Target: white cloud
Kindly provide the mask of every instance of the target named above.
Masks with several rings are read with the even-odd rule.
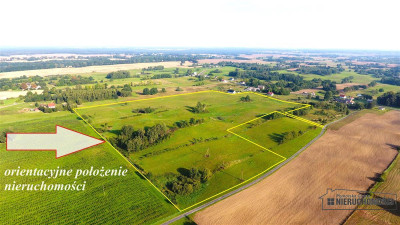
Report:
[[[400,50],[398,25],[400,2],[393,0],[380,1],[360,0],[338,0],[332,1],[310,0],[276,0],[272,1],[218,0],[186,1],[179,0],[113,1],[42,0],[32,1],[5,0],[0,2],[0,46],[52,46],[97,47],[152,46],[177,47],[252,47],[275,48],[323,48]]]

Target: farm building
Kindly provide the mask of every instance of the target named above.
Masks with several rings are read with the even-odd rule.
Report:
[[[316,96],[315,92],[308,92],[304,91],[306,92],[302,92],[302,95],[307,95],[305,96],[312,95],[310,96],[314,97]]]
[[[252,91],[253,92],[260,91],[260,89],[258,88],[252,87],[248,87],[243,91]]]
[[[231,90],[226,91],[231,94],[235,94],[236,92],[237,91],[233,90],[229,89]]]
[[[270,96],[274,96],[274,93],[272,92],[268,92],[267,95]]]
[[[49,108],[50,108],[54,109],[56,106],[56,104],[54,103],[50,103],[46,106]]]
[[[338,102],[348,104],[354,104],[354,100],[353,102],[354,98],[353,97],[347,96],[343,94],[342,94],[339,96],[340,97],[335,100]]]
[[[21,89],[24,90],[36,90],[41,89],[41,86],[36,84],[37,83],[21,83]]]

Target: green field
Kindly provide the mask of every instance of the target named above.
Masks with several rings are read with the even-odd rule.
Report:
[[[149,127],[162,123],[172,128],[175,122],[192,118],[199,119],[204,119],[204,123],[194,126],[177,129],[169,139],[143,150],[131,153],[128,157],[144,174],[152,174],[148,178],[160,189],[167,194],[166,185],[177,177],[182,171],[189,170],[193,167],[200,168],[207,168],[213,171],[213,175],[207,183],[202,184],[200,188],[188,195],[182,195],[168,196],[182,209],[192,206],[242,182],[249,179],[282,161],[284,157],[272,153],[226,131],[228,129],[273,111],[287,111],[304,105],[278,101],[255,94],[248,94],[252,97],[250,102],[243,102],[239,99],[245,95],[233,95],[217,92],[200,92],[176,96],[169,96],[161,98],[147,99],[124,103],[78,109],[77,112],[89,121],[93,127],[109,140],[115,138],[124,125],[132,125],[135,129]],[[320,130],[316,129],[305,133],[304,135],[280,146],[272,146],[274,151],[280,151],[285,157],[293,154],[318,134]],[[291,129],[297,129],[296,126],[309,126],[308,124],[294,119],[284,118],[274,123],[276,132],[284,132]],[[206,104],[208,112],[204,113],[194,113],[190,111],[190,107],[195,106],[198,101]],[[133,112],[135,109],[149,107],[156,109],[153,113],[141,114]],[[268,133],[268,131],[262,130],[258,132]],[[101,129],[108,126],[107,130]],[[251,133],[249,139],[253,138]],[[222,170],[218,169],[224,165]]]
[[[116,223],[135,224],[151,224],[178,211],[166,201],[164,197],[145,180],[136,174],[134,168],[113,149],[107,143],[55,160],[55,153],[47,151],[34,152],[6,151],[6,144],[0,144],[0,170],[3,174],[6,169],[15,169],[19,166],[23,169],[54,169],[58,167],[68,169],[86,169],[92,167],[114,169],[122,166],[129,169],[127,177],[83,177],[75,180],[79,183],[86,181],[86,190],[81,192],[50,191],[46,192],[14,191],[1,191],[0,203],[7,208],[0,211],[0,224],[53,224],[62,222],[72,224]],[[48,114],[38,113],[14,113],[13,115],[1,110],[0,130],[9,129],[15,132],[55,132],[55,124],[60,125],[95,137],[99,137],[96,133],[74,114],[67,112],[60,112]],[[66,177],[59,179],[51,179],[36,177],[1,177],[0,186],[3,190],[5,185],[14,181],[18,183],[40,183],[44,181],[48,183],[70,183],[74,181],[74,177]]]
[[[242,125],[230,130],[236,134],[241,136],[277,153],[287,158],[294,154],[298,149],[299,146],[303,146],[305,145],[321,132],[321,128],[299,120],[287,117],[278,118],[271,120],[267,120],[263,117],[259,119]],[[301,131],[305,133],[294,139],[281,144],[279,142],[282,138],[283,134],[287,132],[294,131]]]

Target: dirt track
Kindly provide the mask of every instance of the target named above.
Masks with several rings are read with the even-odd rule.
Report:
[[[338,188],[358,190],[366,190],[374,182],[370,178],[383,171],[397,153],[388,144],[400,145],[400,112],[392,111],[381,116],[372,114],[367,114],[336,131],[330,130],[297,158],[261,182],[196,214],[195,221],[200,224],[339,224],[351,211],[322,211],[320,196],[325,193],[327,188]]]

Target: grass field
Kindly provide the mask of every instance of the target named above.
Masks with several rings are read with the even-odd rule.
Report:
[[[198,190],[188,195],[177,195],[175,201],[181,209],[193,205],[233,186],[237,185],[282,161],[284,157],[273,154],[255,145],[227,132],[227,129],[276,110],[287,111],[303,105],[278,101],[254,94],[250,94],[252,102],[241,102],[240,98],[244,95],[234,95],[212,92],[193,93],[193,94],[143,100],[124,103],[78,109],[77,112],[88,120],[94,128],[101,131],[101,127],[107,126],[109,128],[101,134],[109,140],[116,137],[123,125],[131,124],[136,129],[152,126],[158,123],[163,123],[172,128],[175,122],[192,118],[205,120],[203,124],[176,130],[168,140],[138,152],[129,155],[130,160],[141,169],[144,174],[150,173],[153,175],[149,179],[160,189],[165,188],[166,184],[176,178],[183,169],[189,169],[193,167],[208,168],[214,172],[212,178]],[[288,156],[292,154],[317,135],[317,130],[313,132],[308,132],[304,134],[305,139],[300,142],[298,137],[290,143],[286,143],[281,146],[270,146],[277,150],[282,147],[281,151]],[[284,118],[274,123],[276,132],[283,132],[299,124],[293,119]],[[190,111],[190,106],[195,106],[197,102],[206,103],[208,113],[195,114]],[[138,115],[131,110],[152,106],[156,110],[152,113]],[[223,170],[218,170],[221,164],[225,165]],[[285,128],[280,131],[281,127]]]
[[[166,202],[165,198],[144,179],[137,175],[131,165],[124,160],[118,153],[109,146],[104,144],[56,160],[53,152],[46,151],[34,152],[30,151],[24,152],[7,152],[4,144],[0,144],[0,169],[2,173],[7,169],[15,169],[19,166],[24,169],[54,169],[58,166],[67,169],[86,169],[92,167],[114,169],[122,166],[129,169],[127,177],[87,177],[75,179],[79,183],[86,181],[86,190],[82,192],[67,192],[55,191],[51,192],[3,191],[0,197],[1,206],[6,206],[0,213],[0,224],[45,224],[61,222],[74,224],[113,223],[146,224],[153,223],[176,212],[175,208]],[[74,114],[67,112],[59,112],[50,114],[36,113],[19,113],[1,115],[0,130],[10,129],[16,132],[55,132],[55,124],[60,125],[95,137],[99,136]],[[1,177],[0,186],[4,190],[5,184],[14,182],[21,183],[39,183],[43,180],[47,183],[70,183],[74,181],[73,177],[57,179],[52,179],[33,177]]]
[[[312,125],[302,121],[287,117],[283,117],[271,120],[265,120],[262,118],[253,122],[248,123],[231,130],[232,131],[241,136],[250,140],[287,158],[294,154],[298,150],[298,146],[304,146],[322,131],[320,127],[315,127]],[[305,133],[294,139],[281,144],[278,142],[281,140],[284,133],[293,131],[297,132],[301,130]]]

